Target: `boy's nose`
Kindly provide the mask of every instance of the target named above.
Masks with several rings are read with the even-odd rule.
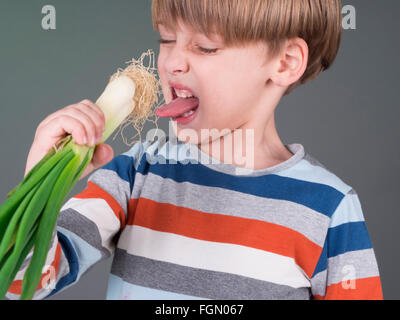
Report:
[[[188,72],[189,70],[189,63],[188,63],[186,55],[179,48],[175,47],[175,48],[171,50],[169,54],[165,63],[166,70],[171,74],[184,73]]]

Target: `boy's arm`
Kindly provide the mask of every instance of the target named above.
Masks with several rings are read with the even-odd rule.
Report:
[[[360,202],[357,193],[353,189],[347,193],[339,205],[332,217],[326,238],[323,250],[311,280],[313,298],[317,299],[338,300],[345,300],[349,299],[362,300],[378,300],[383,299],[382,290],[378,267],[375,255],[365,222]]]
[[[68,200],[61,209],[46,261],[41,280],[33,299],[43,299],[55,294],[76,283],[87,270],[95,264],[111,256],[115,251],[117,237],[126,224],[129,208],[128,208],[133,182],[135,169],[134,164],[134,157],[122,155],[116,157],[108,164],[95,172],[89,177],[86,190]],[[7,293],[6,298],[14,300],[20,297],[22,285],[22,279],[30,261],[31,254],[26,259]]]

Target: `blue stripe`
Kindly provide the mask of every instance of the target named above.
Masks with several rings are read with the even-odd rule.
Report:
[[[67,259],[69,264],[70,272],[58,281],[56,287],[45,299],[55,294],[62,289],[72,283],[76,281],[79,271],[79,263],[78,258],[72,245],[67,238],[61,232],[57,232],[58,239],[63,251],[65,256]]]
[[[95,243],[93,245],[82,238],[77,234],[67,229],[57,225],[57,230],[65,236],[73,247],[77,255],[79,263],[79,268],[78,279],[92,266],[99,261],[102,257],[102,252],[98,248],[94,247]],[[97,230],[89,229],[86,232],[99,233],[97,225],[91,225]],[[100,235],[99,235],[97,240],[93,240],[98,244],[102,241]]]
[[[130,191],[132,192],[134,181],[136,171],[134,165],[135,160],[133,157],[124,155],[120,155],[116,157],[110,162],[101,168],[102,169],[114,171],[120,178],[126,181],[130,184]]]
[[[322,252],[316,267],[314,271],[313,276],[327,269],[328,259],[347,252],[368,249],[372,248],[372,245],[365,222],[350,222],[328,229],[328,232]]]
[[[178,182],[189,182],[194,184],[212,187],[222,188],[261,197],[290,201],[301,204],[329,217],[331,217],[345,195],[333,187],[323,184],[310,182],[272,174],[255,177],[234,176],[213,170],[199,163],[192,163],[184,164],[168,159],[163,159],[163,163],[158,163],[149,164],[146,156],[141,158],[137,171],[144,175],[150,172],[164,178],[168,178]]]
[[[360,222],[352,222],[340,225],[336,227],[328,229],[328,233],[327,238],[329,244],[328,249],[328,258],[333,257],[346,252],[359,250],[368,249],[372,248],[372,246],[366,225],[364,221]]]
[[[327,269],[327,260],[328,262],[327,253],[327,242],[326,240],[321,254],[315,269],[313,274],[312,277],[313,277],[320,272],[321,272]],[[327,241],[327,238],[326,239]]]

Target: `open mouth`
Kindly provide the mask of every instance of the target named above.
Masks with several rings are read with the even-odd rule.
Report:
[[[172,87],[170,87],[171,92],[172,96],[172,101],[178,98],[177,94],[176,93],[174,88]]]
[[[172,117],[173,120],[190,120],[191,116],[195,114],[199,107],[199,99],[191,93],[187,92],[180,92],[178,96],[178,94],[175,88],[171,87],[170,88],[172,95],[172,101],[173,101],[179,98],[180,99],[190,99],[192,100],[190,101],[197,100],[197,103],[195,103],[195,106],[187,110],[185,110],[182,114]]]

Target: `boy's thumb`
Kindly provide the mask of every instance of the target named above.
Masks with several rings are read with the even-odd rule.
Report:
[[[93,156],[92,163],[94,170],[103,166],[112,160],[114,156],[114,152],[111,146],[107,144],[99,144],[96,148]]]
[[[114,152],[111,146],[106,144],[100,144],[96,146],[95,151],[93,155],[92,161],[89,164],[85,169],[78,181],[80,181],[89,174],[93,171],[103,166],[112,160],[114,156]]]

